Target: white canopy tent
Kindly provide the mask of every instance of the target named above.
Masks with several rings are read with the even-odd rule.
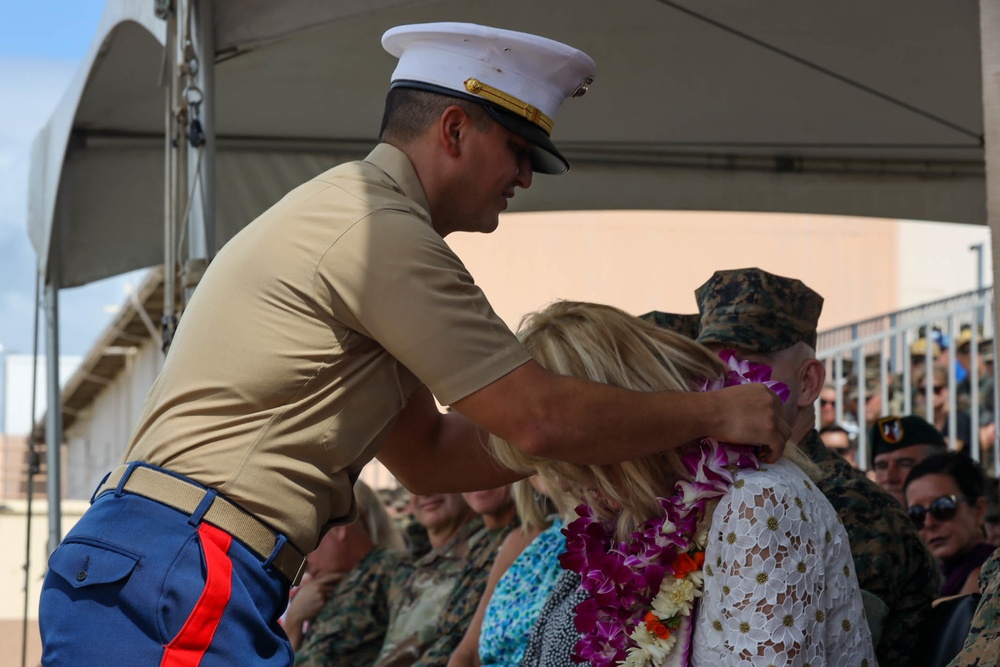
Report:
[[[999,154],[987,159],[982,138],[1000,125],[1000,0],[774,1],[705,0],[338,0],[179,0],[109,0],[93,45],[64,98],[33,146],[29,231],[47,287],[49,359],[56,359],[57,291],[137,268],[207,256],[288,190],[337,162],[362,156],[374,145],[393,59],[380,49],[380,34],[395,24],[442,20],[471,21],[547,35],[587,51],[598,62],[598,76],[587,97],[566,102],[553,136],[574,167],[566,177],[537,177],[533,187],[513,200],[512,210],[663,209],[798,212],[1000,224],[1000,214],[987,215],[987,163],[994,202],[1000,195]],[[208,138],[198,160],[176,156],[168,141],[171,114],[182,100],[173,29],[155,13],[172,4],[191,8],[193,41],[189,54],[201,63],[195,77],[203,97],[198,112]],[[190,202],[200,222],[187,237],[205,236],[185,250],[184,228],[163,223],[183,217],[170,185],[198,174],[202,188]],[[59,397],[49,402],[48,442],[60,442]]]

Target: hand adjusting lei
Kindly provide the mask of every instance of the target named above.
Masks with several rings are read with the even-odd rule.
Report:
[[[561,567],[578,573],[589,598],[575,608],[575,627],[583,636],[576,645],[573,658],[600,667],[619,665],[626,667],[677,667],[689,665],[696,601],[702,594],[704,553],[711,515],[710,508],[733,486],[733,470],[760,467],[754,447],[733,445],[706,438],[682,451],[681,460],[691,479],[677,482],[673,497],[656,499],[664,514],[645,522],[627,541],[615,542],[612,524],[596,519],[586,504],[575,508],[579,518],[562,530],[566,537],[566,552],[560,556]],[[790,394],[786,385],[771,380],[771,367],[738,360],[733,350],[725,350],[718,355],[729,367],[723,378],[703,381],[697,390],[710,391],[741,384],[762,383],[774,390],[784,402]]]

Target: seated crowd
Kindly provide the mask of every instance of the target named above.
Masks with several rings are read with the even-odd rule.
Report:
[[[917,416],[871,415],[869,476],[858,467],[855,432],[830,420],[825,366],[815,358],[816,330],[823,299],[799,281],[752,269],[718,272],[696,292],[699,315],[652,313],[639,319],[609,306],[562,301],[526,318],[518,335],[535,360],[554,372],[646,391],[709,391],[736,382],[766,382],[783,398],[792,433],[782,461],[764,466],[751,449],[705,439],[678,450],[616,465],[588,466],[529,457],[496,437],[489,442],[499,463],[526,476],[509,487],[471,493],[410,497],[401,515],[359,481],[355,487],[359,521],[331,529],[309,558],[308,575],[293,594],[284,622],[299,665],[396,666],[527,666],[789,665],[914,666],[926,664],[914,651],[914,638],[929,621],[936,599],[986,592],[965,646],[952,666],[994,664],[1000,642],[996,608],[982,610],[1000,585],[996,497],[997,485],[973,459],[948,447],[940,427]]]

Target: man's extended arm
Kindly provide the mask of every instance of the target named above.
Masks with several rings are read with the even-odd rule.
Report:
[[[412,492],[423,493],[490,488],[510,482],[519,476],[500,467],[488,453],[487,432],[495,433],[526,453],[537,456],[583,464],[606,464],[642,457],[709,435],[731,443],[761,445],[769,462],[780,457],[790,431],[778,396],[762,385],[745,385],[714,392],[639,392],[551,373],[532,360],[452,405],[456,413],[440,414],[428,390],[421,388],[407,404],[378,457]]]

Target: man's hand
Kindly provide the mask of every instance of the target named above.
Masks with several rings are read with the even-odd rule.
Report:
[[[724,442],[758,446],[760,459],[771,464],[782,457],[791,432],[781,400],[773,391],[761,384],[748,384],[728,388],[707,394],[718,399],[717,416],[717,425],[708,435]]]

